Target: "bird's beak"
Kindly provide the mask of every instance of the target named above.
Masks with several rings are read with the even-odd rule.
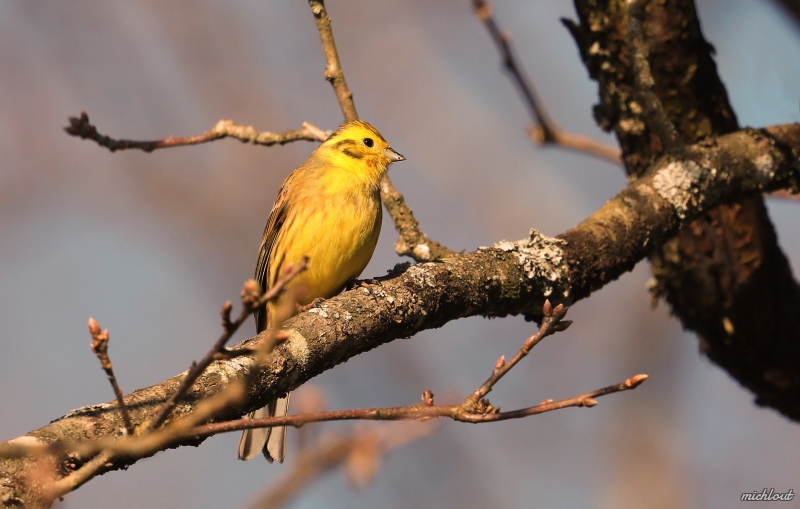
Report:
[[[397,162],[402,161],[406,159],[403,155],[399,153],[390,147],[387,147],[384,151],[384,155],[392,162]]]

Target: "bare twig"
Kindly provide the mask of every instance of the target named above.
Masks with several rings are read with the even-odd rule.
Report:
[[[637,388],[649,376],[642,374],[637,374],[620,383],[561,400],[546,400],[537,405],[512,411],[502,412],[495,408],[488,406],[479,412],[466,411],[463,404],[441,406],[433,404],[430,393],[426,390],[428,404],[424,403],[399,407],[370,408],[320,412],[311,414],[295,415],[257,419],[246,418],[218,423],[206,424],[193,429],[186,436],[202,438],[222,433],[255,428],[285,426],[299,427],[314,422],[353,420],[375,420],[379,421],[416,420],[438,417],[446,417],[456,421],[475,423],[493,422],[526,417],[569,407],[593,406],[597,404],[595,398],[609,394]]]
[[[634,388],[646,379],[648,375],[636,375],[619,384],[556,402],[548,400],[538,405],[509,412],[500,412],[499,408],[493,407],[485,397],[499,380],[523,358],[544,338],[557,332],[566,330],[572,322],[563,320],[567,312],[567,308],[560,304],[554,308],[547,299],[542,308],[543,317],[542,324],[536,334],[528,338],[518,352],[507,364],[501,356],[488,380],[469,396],[459,405],[440,406],[434,405],[433,391],[425,391],[422,396],[422,403],[401,407],[319,412],[313,412],[301,415],[252,419],[247,418],[220,423],[207,424],[196,429],[196,436],[203,437],[218,433],[245,429],[276,426],[291,426],[298,427],[314,422],[341,420],[400,420],[421,419],[433,417],[448,417],[454,420],[473,423],[494,421],[518,418],[572,406],[595,406],[594,398],[614,392]]]
[[[283,275],[268,292],[262,294],[258,283],[253,280],[246,281],[241,293],[242,311],[235,321],[230,321],[231,303],[226,301],[221,310],[223,334],[199,363],[194,363],[176,391],[159,409],[156,417],[144,426],[138,436],[125,440],[108,439],[76,444],[59,444],[44,448],[37,446],[31,448],[34,454],[41,454],[46,451],[56,454],[69,451],[78,457],[91,459],[77,470],[49,484],[45,489],[43,495],[47,506],[53,499],[72,491],[103,471],[114,466],[114,461],[120,458],[139,458],[156,452],[190,435],[191,429],[243,399],[251,378],[258,372],[254,367],[247,379],[235,382],[214,396],[199,403],[193,412],[161,428],[172,410],[205,370],[213,361],[226,356],[225,344],[247,318],[255,311],[281,295],[286,285],[299,274],[307,269],[308,256],[295,266],[289,266]],[[287,338],[283,332],[270,329],[261,344],[254,349],[257,365],[269,354],[278,340]],[[90,322],[90,331],[96,329],[98,336],[107,338],[107,331],[100,333],[98,324]],[[19,446],[8,451],[15,453]]]
[[[75,444],[71,449],[67,443],[63,450],[69,450],[81,458],[92,458],[77,470],[49,484],[43,494],[47,506],[54,498],[62,496],[76,489],[100,473],[114,467],[113,462],[121,458],[135,459],[150,455],[178,441],[180,437],[186,437],[193,428],[226,408],[232,400],[239,399],[245,395],[244,383],[234,383],[221,393],[198,404],[194,412],[171,423],[167,426],[144,434],[115,440],[111,438],[89,442]]]
[[[100,361],[102,369],[104,370],[115,394],[126,431],[128,435],[133,435],[134,429],[127,406],[124,401],[123,394],[114,375],[113,369],[108,352],[109,333],[107,329],[101,331],[99,324],[91,316],[88,321],[88,326],[92,339],[91,348]]]
[[[32,454],[40,454],[48,450],[54,455],[68,451],[79,458],[92,458],[78,470],[51,483],[44,490],[45,504],[75,489],[103,471],[113,467],[115,461],[121,458],[135,459],[150,455],[192,435],[191,430],[199,424],[227,409],[233,404],[239,404],[247,394],[246,389],[258,372],[257,366],[263,362],[278,342],[289,337],[280,328],[285,313],[279,307],[276,327],[268,330],[265,337],[254,351],[256,361],[247,378],[234,382],[212,397],[198,403],[193,412],[160,429],[152,424],[146,425],[138,436],[116,441],[111,436],[107,439],[75,444],[56,444],[46,449],[36,446]],[[261,295],[259,285],[253,279],[245,283],[242,292],[243,311],[234,323],[230,319],[231,304],[227,301],[223,306],[221,314],[224,334],[199,364],[194,364],[187,376],[172,396],[160,409],[159,417],[164,416],[162,422],[193,383],[186,382],[192,375],[195,381],[215,358],[224,354],[225,334],[232,335],[252,312],[278,297],[287,283],[307,268],[308,258],[304,258],[296,267],[288,266],[284,274],[266,294]],[[293,299],[282,307],[295,308]]]
[[[393,185],[389,177],[386,174],[381,182],[381,199],[391,217],[400,236],[394,249],[401,256],[409,256],[419,262],[429,261],[451,255],[456,253],[431,240],[421,231],[412,211],[407,205],[403,197]],[[346,122],[358,118],[352,94],[346,83],[334,40],[330,19],[324,5],[324,0],[308,0],[316,21],[327,63],[325,77],[332,85]]]
[[[543,307],[544,320],[538,332],[526,341],[518,354],[507,364],[501,358],[489,379],[460,405],[436,406],[431,391],[423,392],[422,403],[403,407],[317,412],[298,415],[255,419],[246,418],[221,423],[201,424],[244,397],[249,381],[258,371],[254,367],[246,379],[235,383],[214,396],[198,404],[195,411],[158,430],[158,425],[145,427],[143,434],[116,439],[111,438],[79,444],[62,444],[52,447],[52,451],[69,451],[78,458],[92,458],[76,471],[49,484],[44,492],[46,502],[70,492],[101,472],[114,467],[117,460],[139,458],[185,440],[203,438],[219,433],[262,427],[290,425],[297,427],[313,422],[341,420],[422,420],[434,417],[448,417],[456,421],[480,423],[519,418],[569,407],[595,406],[597,397],[634,388],[646,379],[648,375],[636,375],[621,383],[558,401],[546,400],[538,405],[509,412],[502,412],[490,404],[484,397],[501,378],[544,337],[566,329],[571,322],[563,320],[567,310],[560,305],[553,308],[548,300]],[[225,334],[231,335],[253,310],[280,294],[281,287],[303,270],[306,260],[297,267],[288,271],[267,294],[261,295],[257,286],[251,280],[246,283],[242,292],[243,312],[235,322],[230,321],[230,303],[223,306],[222,319],[225,332],[202,362],[190,369],[190,376],[200,364],[207,366],[212,358],[223,350],[226,341]],[[357,448],[361,442],[354,441],[350,445],[342,443],[317,455],[317,467],[304,469],[301,480],[316,476],[337,463]],[[258,365],[274,346],[276,335],[268,329],[269,338],[256,350]],[[191,385],[184,382],[169,400],[177,402],[181,393],[185,393]],[[96,322],[92,328],[94,335],[102,335]],[[297,490],[284,490],[284,495],[291,496]],[[18,453],[15,449],[25,445],[18,444],[7,452]],[[163,410],[170,407],[166,404],[161,407],[161,415],[166,415]],[[41,454],[44,449],[36,447],[37,454]]]
[[[284,473],[278,481],[270,485],[253,505],[251,509],[271,509],[283,506],[295,497],[312,482],[342,463],[352,452],[358,443],[360,437],[350,436],[329,435],[311,447],[302,449],[295,454],[296,458],[288,471]]]
[[[243,397],[246,384],[238,383],[230,387],[236,393],[232,396],[224,392],[199,404],[194,412],[172,422],[167,426],[143,435],[118,438],[109,437],[88,442],[72,443],[62,443],[41,446],[22,444],[8,444],[0,448],[0,457],[13,458],[22,455],[37,455],[69,451],[82,458],[89,458],[100,453],[106,453],[104,462],[92,462],[97,473],[118,457],[139,458],[189,439],[205,438],[216,434],[264,427],[287,426],[300,427],[310,423],[349,420],[372,420],[379,421],[424,420],[436,417],[446,417],[456,421],[475,423],[493,422],[530,416],[570,407],[591,407],[597,404],[596,398],[609,394],[634,389],[647,379],[647,375],[637,374],[620,383],[557,401],[548,398],[537,405],[504,413],[488,404],[477,412],[466,411],[464,404],[438,406],[434,404],[432,391],[424,391],[422,403],[400,407],[369,408],[319,412],[259,419],[246,418],[216,423],[200,424],[226,407],[233,397]],[[63,487],[81,485],[72,480],[61,483]],[[69,476],[79,473],[82,478],[87,472],[83,467]],[[55,496],[63,495],[67,490],[58,492]]]
[[[221,120],[210,130],[199,135],[183,137],[172,136],[163,140],[151,141],[118,140],[98,133],[96,127],[90,123],[87,113],[82,111],[80,117],[69,117],[70,126],[63,128],[68,134],[86,139],[90,139],[113,152],[117,150],[138,149],[148,152],[158,149],[199,144],[208,142],[223,138],[230,137],[258,145],[270,146],[277,144],[281,145],[298,140],[317,141],[323,141],[332,133],[320,129],[314,125],[304,122],[300,130],[292,130],[281,133],[263,132],[256,131],[253,127],[236,125],[232,120]]]
[[[566,131],[555,123],[551,123],[550,128],[555,140],[551,143],[569,149],[595,156],[615,164],[621,164],[621,151],[617,148],[600,142],[589,136],[574,133]],[[528,130],[528,134],[532,141],[538,144],[546,144],[543,135],[544,131],[541,126],[531,126]]]
[[[464,404],[474,409],[485,396],[491,391],[493,386],[511,369],[523,358],[528,355],[531,349],[544,338],[557,332],[564,331],[571,325],[572,321],[562,321],[567,312],[567,308],[560,304],[553,308],[549,300],[546,300],[543,309],[543,319],[539,330],[525,341],[522,347],[510,361],[505,363],[505,357],[500,357],[491,375],[484,384],[465,400]]]
[[[43,493],[44,503],[44,507],[48,507],[53,500],[80,487],[82,485],[90,480],[113,459],[114,453],[109,450],[103,450],[93,458],[78,469],[70,474],[52,482],[47,487]]]
[[[231,323],[230,316],[231,306],[230,302],[226,302],[222,309],[222,320],[224,331],[218,340],[199,363],[194,363],[179,387],[173,395],[164,404],[155,417],[149,424],[147,429],[156,429],[164,423],[172,410],[210,364],[226,352],[224,347],[227,342],[246,319],[255,311],[278,297],[290,281],[307,269],[309,259],[305,256],[302,261],[284,273],[274,286],[262,295],[258,283],[252,279],[246,282],[242,290],[242,311],[235,321]]]
[[[472,0],[473,8],[476,15],[484,24],[498,49],[502,57],[504,67],[508,72],[530,110],[533,117],[538,125],[531,128],[528,133],[533,141],[542,145],[553,144],[595,156],[617,164],[621,164],[620,150],[597,141],[589,137],[567,132],[558,125],[548,114],[532,83],[524,70],[515,57],[511,44],[509,35],[501,30],[493,16],[491,6],[487,0]]]
[[[327,64],[324,78],[330,82],[335,92],[346,121],[359,119],[355,106],[352,93],[346,83],[331,29],[331,21],[325,8],[323,0],[309,0],[309,4],[314,15],[325,55]]]

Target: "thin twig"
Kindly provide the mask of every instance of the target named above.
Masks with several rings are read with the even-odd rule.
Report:
[[[225,353],[224,346],[245,320],[256,310],[266,305],[266,303],[275,300],[281,293],[287,284],[298,275],[308,268],[308,258],[304,256],[304,259],[282,275],[272,288],[262,295],[258,283],[253,280],[246,282],[242,291],[242,311],[234,322],[230,321],[231,304],[227,301],[222,310],[224,332],[199,363],[194,363],[179,387],[160,409],[156,416],[149,424],[147,429],[156,429],[162,425],[180,400],[188,391],[197,379],[211,363]]]
[[[241,126],[236,124],[231,120],[220,120],[211,130],[198,135],[183,137],[172,136],[162,140],[150,141],[119,140],[98,133],[96,127],[90,123],[87,113],[82,111],[80,117],[69,117],[70,126],[63,128],[68,134],[86,139],[90,139],[113,152],[117,150],[138,149],[148,152],[158,149],[200,144],[228,137],[232,137],[244,142],[267,146],[278,144],[282,145],[291,142],[300,140],[315,141],[323,141],[332,133],[321,129],[304,121],[300,130],[292,130],[281,133],[261,132],[250,126]]]
[[[115,394],[127,435],[133,435],[134,429],[127,406],[124,401],[123,393],[119,386],[113,371],[113,367],[108,354],[109,333],[107,329],[101,331],[99,324],[91,316],[88,321],[88,326],[92,339],[91,348],[100,361],[102,369],[104,370]]]
[[[46,488],[42,496],[44,500],[43,507],[48,507],[53,500],[75,490],[90,480],[114,458],[114,452],[107,450],[103,450],[97,455],[78,469],[70,474],[50,483]]]
[[[566,131],[556,124],[551,124],[550,128],[555,139],[552,144],[576,151],[596,156],[615,164],[621,164],[621,151],[616,147],[602,143],[589,136],[574,133]],[[538,144],[545,144],[543,136],[544,129],[540,126],[533,126],[528,129],[528,134],[532,141]]]
[[[314,447],[298,451],[292,464],[289,471],[282,475],[279,481],[268,487],[255,503],[251,505],[251,509],[269,509],[281,507],[294,498],[312,482],[342,463],[352,452],[357,445],[357,438],[332,435],[327,435],[326,440],[318,442]]]
[[[412,211],[407,205],[402,195],[395,189],[387,173],[381,181],[381,200],[392,218],[399,236],[395,249],[399,255],[412,257],[415,261],[423,262],[448,256],[456,253],[430,239],[421,231]],[[331,28],[331,22],[324,5],[324,0],[308,0],[315,18],[327,64],[326,65],[325,77],[332,85],[344,117],[345,121],[358,119],[352,93],[347,86]]]
[[[390,407],[328,411],[309,414],[253,419],[246,418],[218,423],[211,423],[199,426],[187,433],[187,437],[203,438],[221,433],[238,431],[256,428],[286,426],[299,427],[310,423],[319,422],[351,420],[417,420],[438,417],[447,417],[457,421],[473,423],[492,422],[520,418],[569,407],[594,406],[598,403],[593,399],[609,394],[634,389],[649,377],[644,374],[637,374],[620,383],[557,401],[546,400],[537,405],[512,411],[502,412],[493,407],[486,409],[486,413],[466,411],[463,404],[441,406],[433,404],[429,391],[426,391],[426,399],[430,404],[423,403],[401,407]]]
[[[530,352],[533,347],[546,337],[565,330],[571,325],[572,321],[562,321],[567,312],[567,308],[560,304],[553,308],[549,300],[546,300],[543,309],[543,316],[542,323],[538,331],[527,339],[521,348],[511,360],[505,363],[505,357],[500,357],[491,375],[484,384],[465,400],[464,404],[473,408],[491,391],[493,386],[511,369]]]
[[[309,0],[309,4],[314,15],[325,55],[327,64],[324,78],[330,82],[335,92],[346,121],[359,119],[355,106],[352,93],[346,83],[331,29],[331,21],[325,8],[323,0]]]
[[[561,128],[548,114],[532,83],[527,74],[516,58],[512,48],[509,35],[500,29],[493,15],[491,6],[487,0],[472,0],[475,15],[483,22],[501,55],[504,67],[508,72],[530,110],[533,118],[538,125],[529,130],[531,140],[541,145],[553,144],[595,156],[617,164],[621,164],[620,150],[597,141],[589,137],[570,133]]]
[[[44,490],[45,501],[49,502],[74,490],[103,471],[114,467],[113,462],[121,458],[135,459],[154,454],[174,443],[178,437],[186,437],[194,427],[227,408],[231,400],[242,398],[246,393],[243,383],[235,383],[221,393],[198,404],[194,412],[171,423],[167,426],[142,435],[127,437],[115,440],[111,438],[95,441],[75,444],[71,451],[81,458],[92,458],[77,470],[51,483]]]
[[[297,415],[256,419],[246,418],[219,423],[199,425],[246,396],[247,380],[235,383],[213,397],[198,404],[194,412],[171,423],[167,426],[138,436],[128,436],[116,440],[112,438],[76,444],[53,444],[52,451],[70,451],[79,458],[93,458],[76,471],[52,483],[45,491],[48,501],[72,491],[105,469],[112,468],[114,461],[120,458],[140,458],[187,439],[198,439],[221,433],[262,427],[287,426],[299,427],[312,422],[347,420],[422,420],[434,417],[447,417],[460,422],[481,423],[520,418],[569,407],[591,407],[596,405],[598,397],[635,388],[646,379],[647,375],[636,375],[621,383],[558,401],[546,400],[538,405],[504,413],[483,398],[497,381],[523,357],[544,337],[567,328],[571,322],[562,320],[567,310],[560,305],[553,309],[548,300],[544,306],[545,321],[539,331],[525,342],[521,351],[507,364],[498,362],[490,379],[462,403],[458,405],[438,406],[434,404],[432,391],[423,392],[423,403],[401,407],[318,412]],[[266,302],[265,296],[260,297],[246,284],[243,299],[246,308],[251,309]],[[229,320],[229,305],[223,307],[223,321],[226,331],[235,330],[236,323]],[[261,359],[268,354],[275,341],[263,341],[270,345],[259,349],[257,356]],[[36,446],[36,452],[40,454],[45,450]],[[258,371],[253,368],[251,376]]]
[[[234,404],[240,403],[247,394],[246,388],[259,371],[253,366],[248,377],[244,380],[231,384],[222,391],[198,404],[193,412],[159,429],[176,405],[211,362],[226,354],[224,346],[249,315],[281,295],[287,283],[307,268],[308,257],[304,257],[300,263],[293,267],[288,267],[284,274],[269,291],[262,295],[258,284],[253,280],[246,281],[242,291],[242,311],[236,321],[230,319],[231,303],[226,301],[221,310],[224,333],[200,363],[194,364],[178,389],[160,409],[157,416],[135,437],[129,435],[129,439],[114,440],[111,436],[107,439],[73,444],[58,443],[43,447],[38,445],[31,447],[31,454],[42,454],[48,452],[53,455],[62,455],[67,451],[79,458],[92,458],[77,470],[53,482],[45,489],[44,496],[47,503],[75,489],[105,469],[113,467],[115,461],[121,458],[135,459],[152,454],[191,435],[191,429]],[[284,332],[270,329],[255,351],[256,365],[261,364],[280,339],[287,339]],[[0,452],[18,454],[25,445],[21,444],[0,448]],[[296,306],[292,299],[291,307]]]

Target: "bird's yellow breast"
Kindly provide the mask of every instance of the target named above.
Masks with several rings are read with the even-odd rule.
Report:
[[[264,288],[273,286],[287,265],[298,263],[305,254],[309,256],[309,268],[290,283],[298,304],[305,305],[317,298],[328,298],[338,293],[349,282],[358,277],[368,263],[376,246],[381,226],[382,213],[379,186],[389,164],[406,159],[392,149],[379,132],[365,121],[347,121],[313,152],[305,163],[293,172],[285,181],[279,193],[264,232],[255,277]],[[271,323],[276,306],[269,304],[266,315],[256,313],[257,326],[260,331]]]
[[[312,169],[305,176],[303,168],[294,177],[301,181],[310,180],[293,188],[292,205],[275,244],[283,249],[275,250],[270,261],[270,279],[274,280],[280,269],[288,263],[296,263],[305,255],[310,256],[309,269],[295,280],[292,285],[298,292],[296,297],[300,305],[308,304],[316,298],[328,298],[339,292],[346,283],[358,277],[368,263],[374,251],[380,231],[382,214],[378,187],[365,179],[359,179],[348,170],[335,167]],[[279,260],[274,257],[280,254],[283,259]]]

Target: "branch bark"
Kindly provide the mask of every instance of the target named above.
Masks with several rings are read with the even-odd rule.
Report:
[[[530,237],[427,263],[410,266],[402,264],[384,278],[342,294],[285,322],[284,329],[290,338],[276,348],[265,365],[259,367],[245,405],[214,416],[214,422],[240,416],[346,360],[385,343],[471,315],[498,316],[521,314],[540,319],[545,298],[566,304],[584,298],[622,274],[705,211],[748,195],[786,187],[800,192],[800,123],[763,129],[742,131],[687,147],[685,160],[667,156],[656,161],[651,169],[578,226],[553,239],[532,231]],[[116,402],[81,408],[19,439],[15,443],[52,444],[118,436],[123,426]],[[189,415],[201,401],[221,391],[230,383],[247,378],[256,361],[249,355],[213,362],[173,411],[170,421]],[[33,500],[41,487],[30,474],[37,458],[13,458],[0,459],[0,500]],[[132,393],[125,398],[134,426],[146,421],[176,391],[185,373],[159,384]],[[800,419],[800,384],[782,385],[781,398],[772,399],[775,408],[794,419]],[[773,368],[781,372],[800,373],[800,349],[793,349],[773,359]],[[127,465],[124,457],[106,468],[121,468]],[[235,348],[250,348],[258,338],[251,338]]]
[[[64,128],[65,132],[73,136],[77,136],[83,139],[91,139],[101,146],[107,148],[112,152],[119,150],[137,149],[149,152],[159,149],[195,145],[209,142],[228,137],[235,138],[243,142],[266,146],[279,145],[301,140],[322,142],[330,135],[331,131],[323,131],[314,125],[304,122],[300,130],[292,130],[281,133],[260,132],[251,126],[243,126],[235,124],[232,120],[222,119],[210,130],[202,134],[182,137],[172,136],[162,140],[144,141],[111,138],[98,132],[95,126],[91,124],[87,113],[82,111],[80,117],[69,117],[70,126]]]
[[[697,332],[702,351],[757,395],[757,403],[770,406],[797,420],[797,406],[784,398],[800,383],[799,371],[789,369],[779,357],[797,358],[800,333],[800,295],[787,260],[780,249],[761,196],[754,196],[736,203],[709,210],[659,249],[651,253],[655,298],[664,296],[685,327]],[[647,54],[653,90],[683,144],[691,144],[740,129],[712,57],[713,48],[703,37],[693,0],[646,1],[642,19],[643,53]],[[575,0],[580,24],[564,21],[574,36],[591,77],[599,83],[600,103],[593,109],[598,123],[603,129],[614,130],[620,143],[628,173],[639,177],[665,151],[668,135],[656,132],[638,95],[628,39],[628,2],[613,0]]]

